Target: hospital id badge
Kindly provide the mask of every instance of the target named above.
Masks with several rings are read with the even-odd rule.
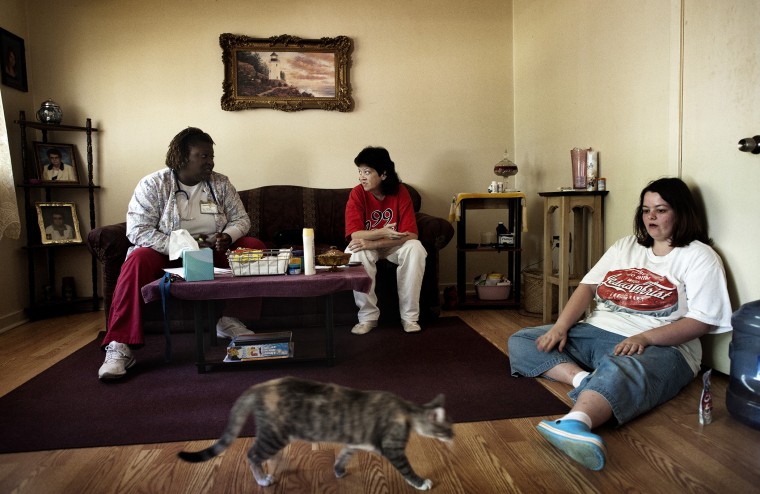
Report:
[[[202,214],[214,214],[218,213],[217,205],[213,202],[209,201],[207,202],[201,201],[200,204],[200,210]]]

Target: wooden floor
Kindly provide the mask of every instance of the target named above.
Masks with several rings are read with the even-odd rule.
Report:
[[[729,415],[725,407],[726,375],[713,377],[714,423],[701,428],[697,412],[701,387],[697,379],[673,401],[621,428],[599,428],[608,446],[608,464],[602,472],[592,472],[579,466],[548,445],[534,429],[541,417],[455,425],[456,441],[451,446],[413,435],[407,450],[411,462],[419,474],[432,480],[435,493],[621,493],[758,493],[760,482],[760,431],[744,426]],[[331,471],[338,445],[294,443],[267,465],[276,476],[276,484],[266,489],[256,485],[246,464],[245,452],[252,443],[251,437],[237,440],[223,455],[205,463],[190,464],[179,461],[175,454],[182,449],[199,449],[208,445],[209,441],[50,451],[0,455],[0,493],[218,493],[235,492],[258,493],[377,493],[415,492],[384,459],[363,451],[355,456],[344,479],[336,479]],[[0,396],[8,392],[92,340],[103,327],[103,314],[91,313],[29,323],[0,335]],[[539,319],[512,311],[478,310],[446,313],[459,316],[506,353],[507,337],[522,326],[539,324]],[[567,402],[568,385],[544,383],[554,393]],[[55,427],[55,416],[48,422],[28,434],[42,434]],[[95,375],[101,362],[92,362],[92,379]]]

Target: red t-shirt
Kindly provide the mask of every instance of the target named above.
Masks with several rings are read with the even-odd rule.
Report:
[[[346,239],[350,240],[352,232],[363,230],[372,230],[384,228],[388,223],[396,223],[396,231],[401,232],[418,233],[413,205],[410,194],[402,183],[396,195],[388,195],[381,201],[377,200],[371,192],[366,192],[361,185],[355,186],[350,193],[345,212]]]

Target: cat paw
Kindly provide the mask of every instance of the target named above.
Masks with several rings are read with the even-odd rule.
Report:
[[[337,468],[334,470],[336,478],[341,478],[345,476],[347,472],[346,471],[345,469],[337,469]]]
[[[417,485],[416,485],[411,482],[407,481],[408,483],[414,487],[419,490],[429,490],[432,488],[433,484],[431,480],[429,479],[425,479],[422,481]]]
[[[266,475],[260,479],[256,479],[257,484],[264,487],[272,485],[274,482],[274,478],[271,474],[267,474],[269,475]]]

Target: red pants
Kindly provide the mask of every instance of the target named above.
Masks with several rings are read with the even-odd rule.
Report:
[[[124,262],[115,288],[109,312],[107,332],[101,346],[105,346],[114,341],[130,345],[139,346],[144,345],[144,334],[142,324],[142,315],[144,304],[140,289],[147,284],[163,276],[165,267],[181,267],[181,260],[170,261],[168,256],[160,253],[151,248],[142,247],[134,249]],[[259,249],[266,249],[265,243],[253,237],[243,237],[232,245],[231,249],[239,247]],[[214,251],[214,266],[228,268],[229,264],[224,254]],[[257,299],[256,308],[260,310],[260,299]]]

